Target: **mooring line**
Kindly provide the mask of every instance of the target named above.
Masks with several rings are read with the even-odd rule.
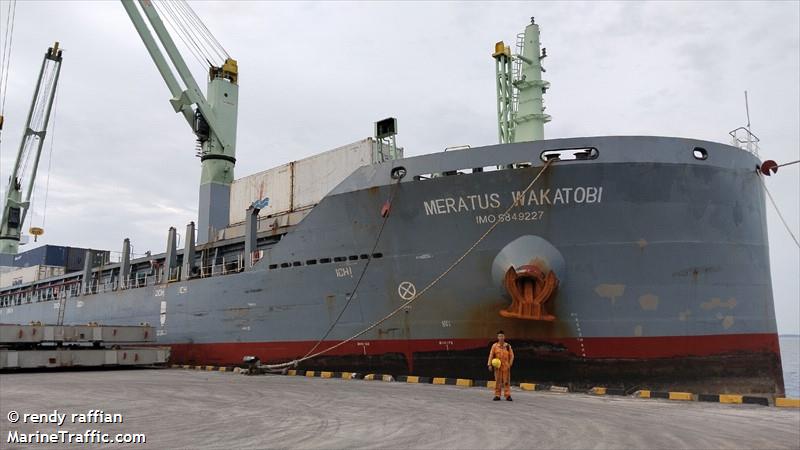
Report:
[[[786,221],[780,211],[774,199],[771,194],[767,188],[765,183],[763,177],[759,177],[762,184],[763,188],[766,193],[778,216],[789,234],[794,241],[796,245],[800,248],[800,242],[798,242],[798,239],[794,234]],[[792,162],[788,164],[793,164]]]
[[[456,267],[502,222],[496,221],[472,245],[443,272],[410,299],[398,307],[382,318],[356,334],[325,349],[285,363],[267,365],[261,366],[266,369],[281,369],[296,365],[307,360],[329,352],[346,344],[368,332],[406,308],[421,297]],[[541,176],[556,159],[548,159],[542,168],[522,192],[520,196],[524,197]],[[504,211],[503,215],[510,213],[511,210],[520,205],[516,200]]]
[[[364,267],[347,301],[335,320],[326,332],[315,344],[301,359],[307,357],[312,354],[327,337],[336,326],[353,299],[356,295],[362,281],[373,258],[374,253],[377,248],[389,217],[391,213],[392,204],[400,182],[400,178],[398,178],[396,183],[392,187],[388,202],[388,209],[385,213],[380,227],[377,234],[376,238]]]

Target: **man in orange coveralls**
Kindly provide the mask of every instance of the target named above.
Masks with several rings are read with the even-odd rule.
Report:
[[[497,342],[492,345],[487,362],[488,370],[494,371],[495,383],[495,396],[493,400],[500,401],[501,388],[504,390],[506,401],[512,401],[510,390],[510,370],[513,364],[514,358],[514,354],[510,345],[505,342],[505,337],[504,333],[501,329],[497,334]],[[492,366],[492,360],[496,358],[500,360],[500,366],[496,368]]]

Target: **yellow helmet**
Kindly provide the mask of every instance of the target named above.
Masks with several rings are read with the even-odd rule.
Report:
[[[498,358],[494,358],[493,360],[492,358],[491,365],[495,368],[500,368],[501,364],[501,360]]]

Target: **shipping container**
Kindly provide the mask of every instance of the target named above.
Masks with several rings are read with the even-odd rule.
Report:
[[[48,245],[44,245],[39,247],[23,252],[13,256],[12,261],[14,267],[52,266],[66,267],[67,272],[79,271],[83,269],[86,249],[82,248]],[[110,252],[103,250],[92,250],[92,267],[98,267],[109,262]]]
[[[66,264],[65,265],[67,272],[71,272],[82,271],[84,266],[85,254],[87,249],[85,248],[68,247],[67,249]],[[110,252],[103,250],[92,250],[92,267],[99,267],[110,262]]]
[[[18,268],[16,270],[0,273],[0,288],[20,285],[30,283],[52,277],[63,275],[65,271],[63,266],[56,266],[37,265],[28,267]]]
[[[269,205],[260,211],[259,217],[282,215],[294,211],[312,208],[334,188],[359,167],[374,163],[376,159],[375,150],[375,141],[370,137],[351,144],[235,180],[231,186],[229,224],[236,224],[245,221],[246,211],[252,203],[265,198],[269,198]]]
[[[44,245],[18,254],[13,257],[13,265],[16,267],[29,267],[39,265],[60,266],[64,266],[66,262],[67,247],[62,246]]]

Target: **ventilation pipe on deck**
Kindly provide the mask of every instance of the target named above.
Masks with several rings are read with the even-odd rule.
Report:
[[[163,282],[168,282],[171,278],[173,269],[176,268],[177,263],[176,248],[176,230],[174,227],[170,227],[168,233],[167,246],[164,263],[164,278]]]
[[[193,273],[195,265],[195,226],[194,222],[191,222],[187,225],[184,240],[185,243],[183,255],[183,260],[181,274],[181,280],[185,281],[189,280]]]
[[[125,238],[123,242],[120,276],[121,281],[120,286],[124,289],[129,287],[129,283],[131,267],[130,240],[129,238]]]
[[[260,208],[252,204],[247,210],[245,226],[245,262],[248,269],[253,267],[253,253],[257,248],[257,228],[258,216]]]
[[[85,252],[84,261],[84,265],[82,277],[82,294],[84,295],[90,293],[91,284],[92,266],[92,257],[93,253],[91,249],[87,249]]]

